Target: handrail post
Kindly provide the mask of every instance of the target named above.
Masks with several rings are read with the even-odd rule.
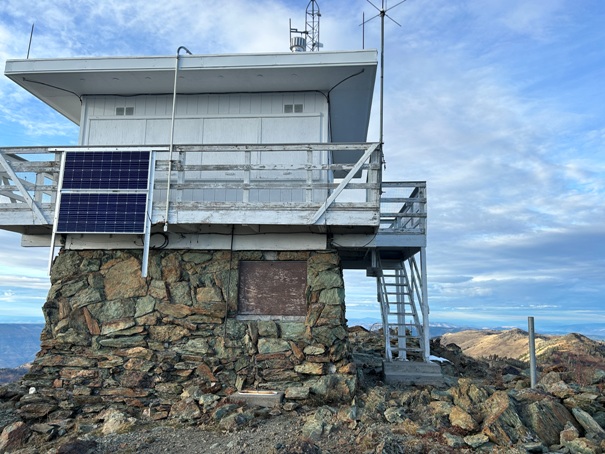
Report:
[[[313,149],[307,149],[307,155],[306,159],[307,163],[306,180],[305,201],[308,203],[311,203],[313,199],[313,169],[312,171],[313,165]]]
[[[243,188],[242,201],[247,204],[250,200],[250,192],[251,172],[250,167],[252,162],[251,151],[249,148],[244,151],[244,160],[246,168],[245,167],[243,178]]]
[[[529,346],[530,368],[530,385],[533,390],[536,386],[537,372],[536,365],[535,342],[534,317],[530,316],[528,319],[528,326]]]

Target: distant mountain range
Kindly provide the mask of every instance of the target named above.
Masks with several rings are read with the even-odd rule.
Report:
[[[45,324],[21,324],[5,323],[0,325],[0,368],[16,368],[33,360],[36,354],[40,349],[40,335]]]
[[[536,323],[536,332],[546,335],[563,335],[571,333],[577,333],[596,340],[605,340],[605,324],[601,323],[593,323],[547,326],[540,326],[539,319]],[[498,331],[505,331],[510,330],[514,327],[508,326],[487,327],[467,326],[462,326],[441,322],[430,322],[430,334],[431,338],[442,336],[443,334],[471,330]],[[358,325],[369,329],[380,328],[381,324],[380,320],[373,318],[358,318],[348,320],[348,326],[354,326]]]
[[[477,359],[496,356],[502,358],[510,358],[520,360],[525,362],[529,361],[528,332],[518,329],[512,329],[507,331],[487,330],[469,330],[446,334],[441,337],[441,345],[455,344],[459,346],[465,354]],[[588,366],[599,369],[605,368],[605,343],[598,341],[577,333],[561,335],[536,335],[535,342],[535,352],[538,363],[545,364],[576,364],[579,372],[580,366]]]

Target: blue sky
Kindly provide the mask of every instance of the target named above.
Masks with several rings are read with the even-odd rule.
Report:
[[[386,180],[427,180],[429,207],[428,267],[431,320],[477,326],[526,326],[527,316],[535,316],[537,329],[584,323],[605,324],[605,26],[605,2],[598,0],[564,1],[560,0],[409,0],[389,12],[402,28],[387,20],[385,92],[385,150],[387,162]],[[288,51],[288,19],[302,29],[307,1],[196,1],[113,0],[89,1],[3,0],[0,4],[0,60],[26,57],[31,23],[36,23],[30,58],[118,55],[173,55],[179,45],[186,45],[195,54]],[[18,235],[0,231],[0,321],[38,317],[49,285],[46,273],[48,250],[20,248]],[[3,77],[0,81],[0,146],[77,144],[77,127]],[[321,0],[321,38],[325,50],[358,50],[362,43],[361,17],[376,14],[367,1]],[[373,280],[347,272],[348,318],[378,317]],[[366,25],[366,49],[379,47],[379,20]],[[378,139],[377,96],[368,140]]]

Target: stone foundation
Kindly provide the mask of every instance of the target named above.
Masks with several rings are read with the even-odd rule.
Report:
[[[342,272],[336,252],[261,252],[197,251],[151,250],[148,278],[141,278],[141,251],[116,251],[62,251],[53,265],[51,276],[52,286],[43,309],[47,324],[41,336],[41,350],[23,384],[37,390],[22,399],[20,413],[26,419],[65,419],[80,413],[96,413],[108,407],[122,407],[160,419],[182,411],[182,406],[230,394],[241,389],[268,389],[284,391],[287,398],[311,399],[316,395],[322,402],[351,400],[356,389],[356,374],[347,339]],[[266,316],[243,320],[238,315],[239,261],[304,261],[307,265],[305,301],[307,315],[300,317]]]

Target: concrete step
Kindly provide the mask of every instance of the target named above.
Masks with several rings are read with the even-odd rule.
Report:
[[[384,381],[388,384],[394,384],[399,383],[413,385],[432,385],[439,386],[445,383],[440,366],[436,364],[428,362],[402,361],[383,361],[383,369]]]

